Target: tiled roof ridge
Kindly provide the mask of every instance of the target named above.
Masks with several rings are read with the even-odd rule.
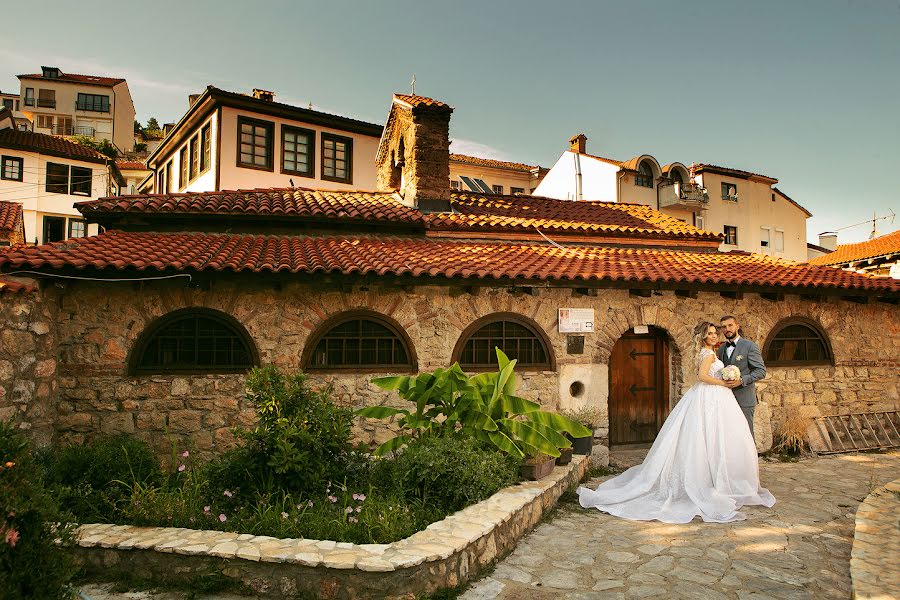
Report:
[[[748,171],[740,169],[707,163],[696,163],[695,166],[696,170],[701,171],[705,169],[714,169],[724,171],[728,171],[745,175],[759,177],[775,181],[778,181],[777,178],[758,173]]]
[[[542,242],[450,240],[408,236],[350,235],[314,236],[187,232],[129,232],[113,230],[101,234],[42,246],[18,246],[0,255],[0,265],[8,269],[74,269],[200,270],[243,272],[339,273],[345,275],[398,275],[457,278],[659,283],[670,285],[712,285],[861,290],[900,296],[900,282],[827,267],[811,267],[772,257],[743,253],[715,253],[664,249],[599,247],[561,247]]]
[[[833,252],[809,260],[807,264],[821,266],[828,266],[870,259],[893,254],[900,254],[900,229],[866,241],[847,244],[839,244]]]
[[[417,94],[394,93],[394,98],[399,99],[403,102],[415,108],[424,107],[438,109],[452,109],[449,105],[441,101],[428,97]]]
[[[452,163],[454,161],[466,164],[475,164],[488,167],[503,168],[520,171],[529,171],[541,167],[538,165],[532,165],[511,161],[505,161],[462,154],[450,153],[450,159]]]
[[[61,71],[59,78],[45,78],[42,73],[38,74],[23,74],[16,76],[20,78],[39,79],[50,81],[65,81],[69,78],[73,78],[75,81],[82,80],[89,80],[85,83],[103,83],[112,82],[119,83],[127,80],[121,77],[114,77],[98,75],[93,75],[72,73]]]
[[[622,161],[614,159],[603,157],[596,155],[588,153],[577,153],[584,156],[602,161],[613,165],[622,167],[627,161]]]
[[[101,161],[105,163],[109,158],[96,150],[87,146],[81,145],[58,136],[29,131],[23,131],[10,128],[8,129],[0,129],[0,147],[6,147],[38,152],[43,151],[66,155],[74,159],[88,159],[94,162]]]

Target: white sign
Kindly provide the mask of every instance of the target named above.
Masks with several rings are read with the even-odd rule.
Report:
[[[564,308],[559,308],[558,313],[559,333],[590,333],[594,332],[594,309]]]
[[[648,334],[649,332],[649,327],[646,325],[638,325],[634,327],[634,333],[637,334]]]

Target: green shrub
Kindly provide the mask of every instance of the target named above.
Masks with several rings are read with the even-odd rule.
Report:
[[[388,485],[391,480],[406,497],[418,499],[434,505],[448,513],[454,512],[468,505],[485,499],[500,489],[517,482],[520,459],[499,452],[482,444],[470,437],[461,435],[442,437],[423,437],[414,441],[392,461],[385,461],[375,466],[380,486]]]
[[[351,426],[353,415],[350,410],[336,406],[330,399],[330,390],[318,391],[310,389],[302,373],[283,375],[273,365],[252,370],[247,378],[246,397],[257,409],[257,426],[251,430],[239,432],[245,446],[228,453],[211,465],[209,475],[212,492],[218,488],[241,492],[242,497],[255,492],[268,493],[277,491],[308,494],[323,491],[330,481],[342,481],[350,447]]]
[[[75,514],[81,522],[104,521],[110,520],[116,512],[116,504],[128,495],[130,488],[136,484],[147,486],[157,485],[161,482],[162,474],[158,460],[147,443],[127,435],[98,438],[86,445],[73,445],[41,455],[46,483],[54,489],[54,493],[63,508]]]
[[[66,524],[70,519],[59,511],[58,507],[34,475],[37,469],[29,452],[27,440],[17,432],[12,422],[0,422],[0,522],[0,595],[7,600],[14,600],[38,598],[50,600],[71,598],[73,593],[68,584],[75,571],[69,559],[68,549],[73,543],[73,526]]]

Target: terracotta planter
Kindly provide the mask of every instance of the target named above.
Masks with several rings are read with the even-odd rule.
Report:
[[[534,480],[538,480],[550,474],[556,463],[555,458],[551,456],[543,456],[538,459],[532,458],[525,459],[520,466],[520,475],[525,479]]]
[[[556,465],[566,465],[570,463],[572,458],[573,452],[573,447],[567,448],[560,448],[560,456],[556,460]]]
[[[593,435],[580,438],[573,438],[573,446],[574,454],[583,455],[591,455],[593,443]]]

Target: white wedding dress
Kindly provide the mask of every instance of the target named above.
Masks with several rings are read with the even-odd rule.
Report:
[[[772,506],[776,500],[767,490],[760,487],[756,447],[744,416],[729,388],[699,382],[691,387],[670,413],[643,463],[600,485],[594,490],[582,487],[577,490],[582,507],[592,507],[616,516],[633,520],[656,520],[667,523],[688,523],[698,516],[707,522],[726,522],[745,519],[745,515],[737,510],[744,505]],[[724,365],[717,358],[710,368],[709,375],[717,378]],[[701,360],[712,352],[707,349],[702,349]]]

